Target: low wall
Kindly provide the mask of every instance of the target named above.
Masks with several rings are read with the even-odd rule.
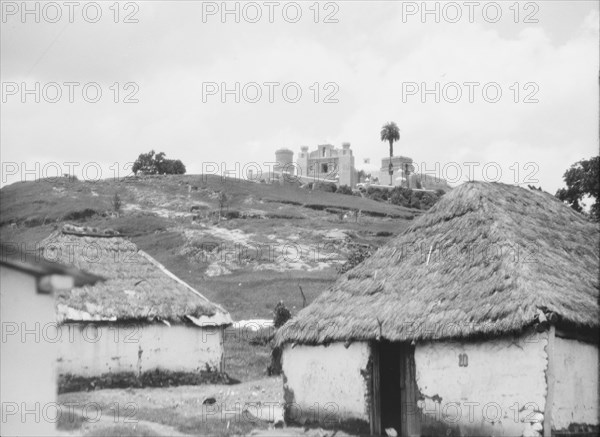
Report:
[[[58,372],[62,375],[68,374],[86,377],[94,377],[108,373],[131,372],[138,374],[156,369],[175,372],[222,371],[223,347],[223,329],[219,327],[198,327],[191,325],[176,325],[168,326],[164,324],[131,325],[67,323],[60,326]]]
[[[323,425],[333,425],[345,421],[369,422],[368,389],[366,374],[368,368],[370,349],[367,342],[356,342],[346,347],[341,343],[334,343],[328,346],[306,346],[298,345],[293,348],[288,344],[283,348],[282,363],[284,378],[284,394],[286,405],[286,421],[291,422],[317,422]]]
[[[582,426],[599,424],[599,407],[600,403],[599,390],[599,367],[598,362],[599,358],[598,345],[587,343],[576,340],[556,337],[554,345],[555,378],[554,393],[554,400],[552,408],[552,428],[556,430],[568,430],[571,425]]]
[[[425,399],[419,407],[424,414],[422,427],[423,435],[435,435],[445,428],[458,428],[463,436],[471,435],[518,436],[524,435],[535,436],[541,431],[546,397],[547,333],[532,333],[516,338],[512,337],[479,341],[440,343],[430,342],[417,344],[415,351],[416,377],[418,388]]]

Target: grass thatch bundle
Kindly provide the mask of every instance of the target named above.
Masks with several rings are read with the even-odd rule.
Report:
[[[364,262],[345,274],[330,288],[279,330],[276,339],[278,345],[287,342],[311,344],[356,340],[387,339],[393,341],[457,338],[518,332],[549,314],[556,316],[559,324],[586,329],[597,329],[599,318],[599,227],[549,194],[498,183],[469,182],[451,191],[400,236],[379,250]]]
[[[219,306],[211,302],[196,290],[179,279],[146,253],[138,249],[135,244],[119,236],[115,233],[88,228],[81,228],[71,225],[65,225],[63,229],[52,234],[41,244],[45,260],[56,261],[69,266],[73,266],[106,278],[106,281],[92,286],[86,286],[58,293],[56,299],[59,321],[148,321],[189,322],[191,317],[196,319],[196,323],[213,323],[217,325],[224,325],[232,323],[229,314]]]

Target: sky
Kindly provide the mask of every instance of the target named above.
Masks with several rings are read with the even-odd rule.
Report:
[[[243,168],[274,161],[274,151],[285,146],[297,153],[303,145],[315,148],[318,144],[350,142],[359,169],[376,170],[389,147],[378,138],[382,125],[394,120],[402,133],[394,154],[412,157],[418,171],[446,179],[453,185],[472,179],[540,186],[551,194],[563,185],[562,175],[572,163],[598,154],[599,102],[599,9],[597,1],[479,2],[224,2],[174,1],[120,2],[29,3],[3,1],[0,37],[2,96],[0,119],[1,185],[71,172],[86,180],[127,175],[136,156],[152,149],[184,162],[190,175],[216,171],[214,163],[243,177]]]

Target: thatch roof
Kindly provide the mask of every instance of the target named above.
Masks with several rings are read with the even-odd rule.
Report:
[[[548,316],[572,328],[597,329],[599,324],[599,227],[549,194],[498,183],[468,182],[442,197],[435,206],[419,218],[401,235],[380,249],[371,257],[339,278],[336,283],[278,331],[276,340],[279,345],[286,342],[317,344],[339,341],[385,339],[396,341],[490,336],[519,331]]]
[[[46,259],[82,269],[106,278],[105,282],[73,289],[69,292],[58,293],[57,298],[58,319],[62,322],[73,321],[140,321],[147,322],[158,321],[165,322],[225,325],[233,323],[228,313],[219,306],[211,302],[199,292],[178,278],[145,252],[138,249],[135,244],[119,236],[115,232],[65,225],[62,230],[55,232],[42,242],[42,250]]]

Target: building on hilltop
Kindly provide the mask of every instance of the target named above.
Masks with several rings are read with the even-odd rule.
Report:
[[[275,165],[273,165],[272,170],[268,172],[268,177],[266,178],[270,183],[277,182],[283,184],[286,182],[291,182],[296,179],[292,177],[296,174],[296,168],[293,159],[294,152],[287,148],[282,148],[275,151]]]
[[[296,161],[298,175],[312,179],[334,181],[340,185],[347,185],[353,188],[356,183],[357,175],[355,168],[355,162],[350,143],[342,143],[342,148],[337,148],[330,144],[319,145],[316,150],[309,152],[307,146],[303,146]]]
[[[393,170],[393,186],[407,186],[407,175],[413,174],[415,170],[412,158],[401,156],[393,156],[391,161]],[[381,168],[379,174],[379,180],[380,184],[389,184],[390,157],[386,157],[381,159]]]
[[[313,182],[318,181],[329,182],[354,187],[357,182],[357,175],[350,143],[343,143],[341,148],[337,148],[330,144],[319,145],[316,150],[309,152],[308,146],[303,146],[294,164],[294,152],[286,148],[278,149],[275,153],[275,164],[272,172],[269,176],[269,180],[283,183],[286,179],[290,181]]]
[[[275,159],[276,163],[273,169],[275,173],[286,172],[290,174],[295,174],[295,168],[293,158],[294,152],[287,148],[282,148],[275,151]]]

